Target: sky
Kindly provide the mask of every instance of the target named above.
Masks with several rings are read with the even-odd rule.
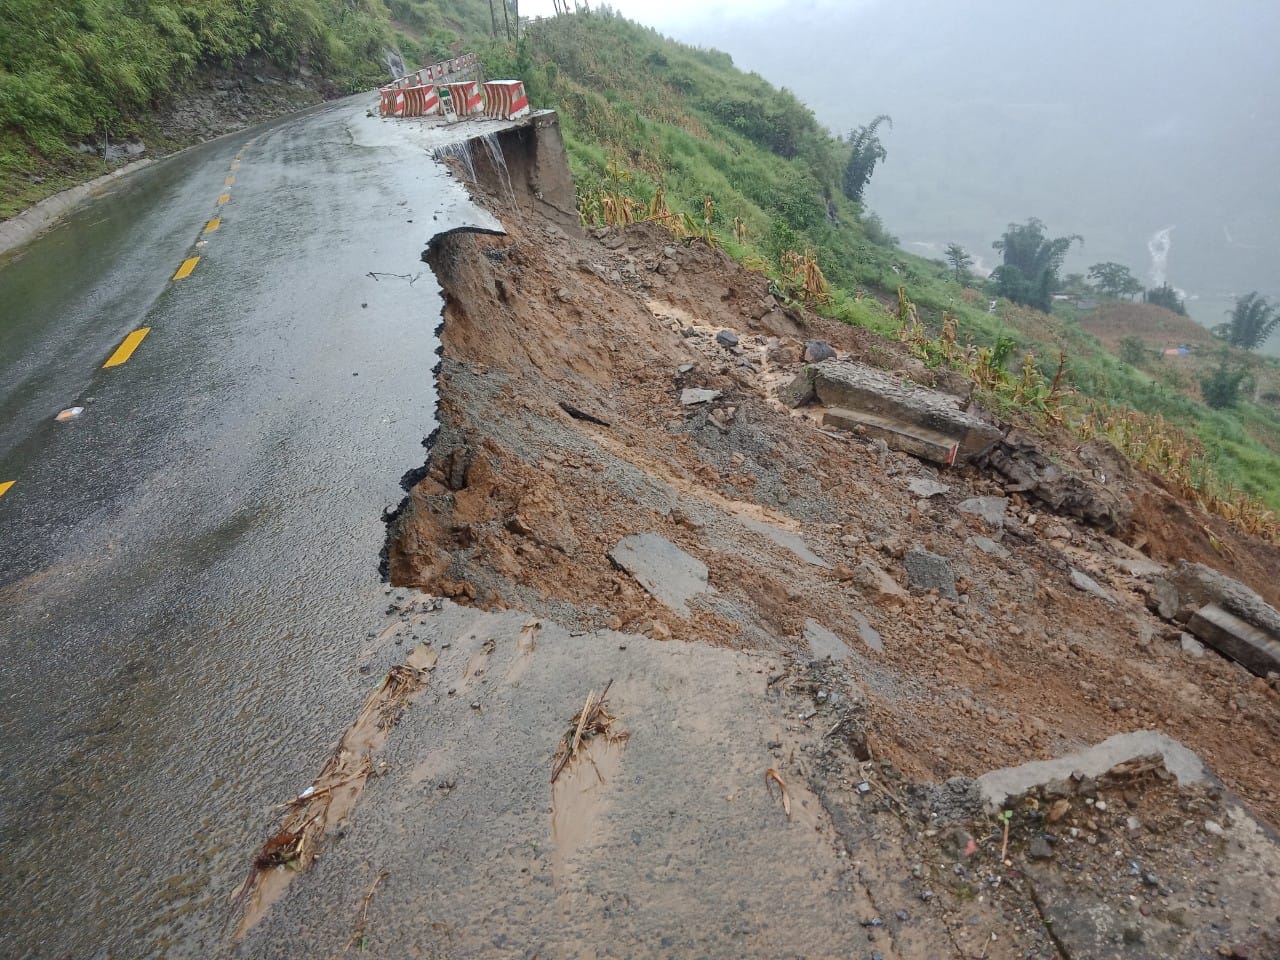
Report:
[[[1058,5],[1008,0],[733,0],[613,0],[614,10],[683,42],[728,52],[738,66],[794,91],[832,131],[845,132],[883,112],[893,117],[893,129],[880,129],[889,156],[867,189],[868,204],[909,250],[936,257],[949,241],[959,242],[989,268],[996,260],[991,244],[1009,224],[1038,216],[1054,236],[1081,234],[1086,242],[1073,248],[1068,271],[1111,259],[1128,265],[1139,279],[1153,286],[1164,278],[1189,295],[1192,313],[1207,324],[1218,323],[1236,295],[1252,290],[1280,297],[1280,178],[1273,173],[1280,151],[1279,1],[1271,0],[1078,0]],[[521,13],[552,12],[551,0],[523,0]]]

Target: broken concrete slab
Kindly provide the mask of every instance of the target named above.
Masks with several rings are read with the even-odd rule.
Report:
[[[852,651],[842,638],[813,619],[807,619],[804,626],[804,637],[814,657],[818,659],[829,658],[835,660],[841,660],[849,657]]]
[[[1280,644],[1272,636],[1214,603],[1202,608],[1193,615],[1188,625],[1190,632],[1210,646],[1239,663],[1257,676],[1265,677],[1270,673],[1280,673]]]
[[[688,618],[690,614],[687,602],[708,589],[708,569],[704,563],[664,538],[652,533],[644,533],[623,538],[609,553],[609,557],[619,568],[632,575],[650,595],[683,617]]]
[[[967,499],[958,504],[956,508],[959,512],[979,517],[989,528],[998,530],[1003,528],[1009,503],[1008,498],[996,496],[984,496]]]
[[[1076,773],[1095,778],[1124,763],[1141,757],[1160,756],[1167,770],[1182,784],[1212,783],[1217,781],[1198,755],[1178,741],[1158,731],[1136,731],[1116,735],[1083,750],[1050,760],[1032,761],[1018,766],[992,771],[979,777],[977,781],[984,803],[990,811],[998,811],[1010,797],[1016,797],[1057,780],[1064,780]]]
[[[685,406],[690,406],[710,402],[718,399],[721,395],[720,391],[711,389],[695,388],[686,388],[682,390],[680,397],[680,403]]]
[[[1258,628],[1273,637],[1280,637],[1280,613],[1253,590],[1242,583],[1208,566],[1183,560],[1178,563],[1176,568],[1166,581],[1178,591],[1180,609],[1187,615],[1208,604],[1217,604],[1225,610]]]
[[[944,466],[952,465],[957,461],[959,447],[957,441],[949,435],[925,427],[911,426],[887,416],[844,408],[827,409],[823,416],[823,425],[855,433],[883,441],[889,449]]]
[[[965,462],[988,451],[1001,437],[998,428],[958,408],[955,398],[920,386],[877,369],[851,361],[829,360],[810,366],[814,395],[825,406],[843,411],[841,418],[853,426],[899,433],[919,441],[927,438],[934,444],[955,450],[950,459],[931,457],[937,462]],[[843,424],[824,418],[837,427]]]
[[[854,610],[852,615],[858,627],[859,637],[862,642],[873,651],[880,653],[884,653],[884,645],[880,634],[871,625],[865,616],[861,612]]]
[[[798,534],[766,522],[743,516],[738,518],[742,524],[795,554],[800,559],[815,566],[825,569],[831,569],[831,565],[811,550],[803,538]]]
[[[928,499],[946,494],[951,489],[947,485],[926,477],[918,477],[911,480],[908,485],[908,490],[914,495],[923,499]]]
[[[1091,594],[1113,604],[1117,602],[1113,595],[1096,581],[1081,571],[1071,568],[1070,575],[1070,580],[1073,586],[1080,590]]]
[[[967,539],[966,543],[974,546],[983,552],[1007,561],[1012,555],[1009,550],[997,542],[985,536],[974,536]]]
[[[950,561],[946,558],[932,553],[918,545],[911,548],[902,560],[911,586],[921,590],[937,589],[943,597],[954,600],[958,600],[953,570]]]

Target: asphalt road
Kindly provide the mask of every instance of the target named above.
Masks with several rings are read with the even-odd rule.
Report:
[[[220,940],[227,899],[279,816],[274,806],[309,783],[389,656],[371,636],[385,623],[386,590],[378,575],[384,509],[400,500],[399,478],[426,457],[420,442],[433,428],[435,330],[441,311],[438,286],[418,256],[433,232],[466,224],[492,225],[423,148],[433,135],[365,116],[372,99],[364,95],[208,144],[136,173],[0,267],[0,795],[0,921],[6,957],[207,956]],[[77,405],[84,412],[63,423],[54,415]]]

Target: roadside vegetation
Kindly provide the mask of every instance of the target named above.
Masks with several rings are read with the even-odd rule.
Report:
[[[211,0],[0,0],[0,217],[10,216],[43,196],[104,171],[107,163],[92,150],[78,151],[81,141],[96,149],[136,133],[147,116],[213,68],[239,68],[252,73],[266,64],[292,75],[304,67],[323,79],[326,89],[335,94],[367,89],[386,78],[385,53],[398,40],[413,54],[446,52],[465,33],[488,25],[488,11],[483,0]]]

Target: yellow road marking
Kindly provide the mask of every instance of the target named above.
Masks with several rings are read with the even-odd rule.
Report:
[[[180,280],[189,277],[195,268],[201,257],[196,256],[186,259],[178,269],[174,275],[172,280]]]
[[[220,226],[221,221],[219,217],[215,217],[208,222],[203,232],[206,233],[211,233],[216,231]]]
[[[144,327],[130,333],[116,350],[102,366],[108,368],[120,365],[127,361],[150,331],[150,327]]]
[[[234,184],[235,180],[235,176],[228,176],[224,182],[226,186],[230,186]]]
[[[240,164],[240,160],[235,160],[230,164],[230,169],[234,171]]]
[[[4,482],[0,482],[0,498],[11,489],[17,481],[6,481]]]
[[[230,193],[224,193],[218,197],[217,201],[218,205],[223,205],[230,201]]]

